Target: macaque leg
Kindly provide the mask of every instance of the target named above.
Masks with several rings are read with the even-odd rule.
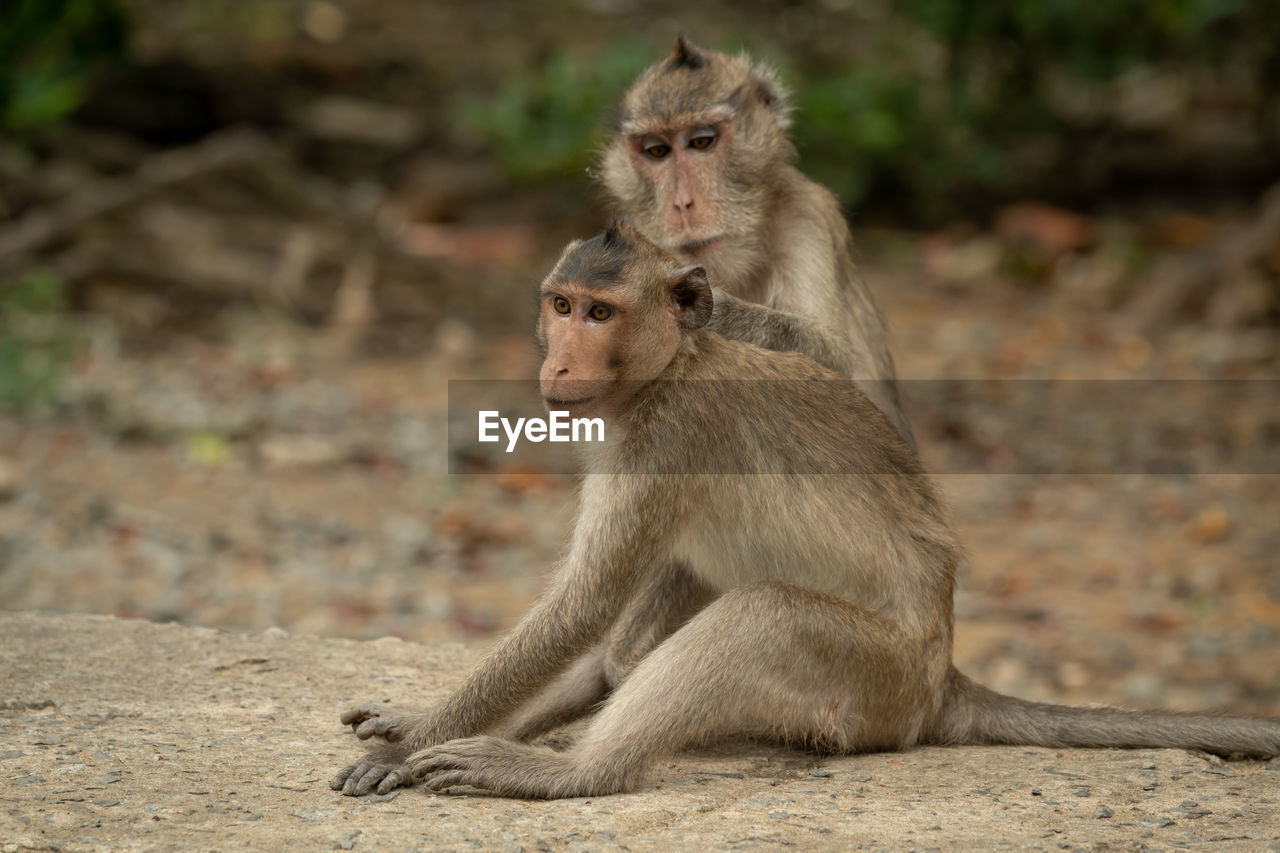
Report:
[[[502,727],[506,736],[517,741],[531,740],[552,729],[569,723],[588,713],[608,696],[609,692],[624,680],[640,661],[712,599],[713,593],[680,563],[672,559],[652,575],[644,587],[627,605],[605,643],[592,650]]]
[[[516,741],[531,740],[559,726],[565,725],[583,716],[604,700],[608,693],[604,662],[607,647],[602,643],[589,651],[542,692],[534,698],[501,727],[506,737]]]
[[[715,593],[681,562],[673,559],[668,561],[645,582],[645,586],[630,601],[620,615],[609,636],[607,653],[604,662],[606,680],[611,688],[616,688],[634,669],[639,662],[713,600]]]
[[[764,735],[839,751],[903,748],[916,741],[921,725],[937,706],[941,689],[924,674],[934,668],[918,665],[923,652],[877,615],[835,597],[774,581],[732,590],[714,602],[642,660],[595,717],[584,736],[566,752],[489,737],[465,738],[429,748],[408,758],[412,776],[436,790],[464,784],[507,796],[541,798],[601,795],[635,788],[647,766],[654,760],[690,743],[728,734]]]

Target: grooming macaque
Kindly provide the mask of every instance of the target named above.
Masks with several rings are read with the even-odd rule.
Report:
[[[725,735],[753,735],[840,752],[904,749],[916,744],[1015,744],[1049,746],[1179,747],[1267,756],[1280,753],[1280,722],[1253,718],[1075,708],[1023,701],[986,690],[952,667],[952,587],[960,550],[941,499],[903,439],[859,388],[806,356],[762,349],[708,331],[713,298],[704,269],[684,265],[628,227],[616,225],[590,241],[572,243],[542,284],[539,335],[546,349],[539,384],[549,407],[607,419],[606,442],[587,446],[579,513],[567,555],[538,604],[439,707],[418,716],[369,704],[341,716],[361,738],[384,738],[364,759],[342,770],[330,784],[354,796],[419,781],[434,790],[463,785],[521,798],[597,795],[635,788],[650,762],[687,744]],[[564,752],[522,741],[595,709],[579,739]]]
[[[800,352],[855,380],[908,442],[914,442],[901,408],[883,318],[853,262],[851,235],[834,196],[794,168],[795,152],[785,132],[790,123],[785,94],[769,66],[696,47],[680,37],[671,57],[643,72],[623,98],[614,136],[603,157],[600,176],[618,208],[645,236],[686,263],[704,266],[716,287],[714,311],[708,328],[724,336],[776,350]]]

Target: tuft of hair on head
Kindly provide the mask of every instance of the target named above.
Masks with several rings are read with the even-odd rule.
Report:
[[[678,35],[673,53],[669,61],[670,69],[686,68],[690,70],[699,70],[709,62],[707,56],[689,42],[682,33]]]
[[[615,218],[610,220],[604,231],[586,240],[575,240],[568,245],[556,265],[544,281],[559,280],[588,283],[596,287],[611,287],[625,282],[630,257],[638,249],[643,252],[652,247],[639,231],[621,218]]]
[[[615,250],[624,251],[629,248],[630,242],[627,232],[635,233],[633,229],[622,219],[618,217],[613,217],[609,221],[602,236],[601,248],[607,250]]]

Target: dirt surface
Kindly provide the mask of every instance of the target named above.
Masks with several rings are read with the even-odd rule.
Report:
[[[449,381],[531,375],[536,363],[529,326],[486,334],[449,320],[431,331],[421,357],[381,358],[336,350],[315,331],[264,313],[216,317],[221,337],[178,336],[153,352],[95,344],[75,368],[64,415],[53,420],[0,418],[0,606],[13,610],[107,613],[246,632],[277,625],[292,632],[367,640],[390,634],[418,642],[488,642],[526,611],[564,545],[575,505],[573,479],[497,469],[475,476],[450,475],[445,438]],[[961,666],[993,687],[1031,699],[1280,714],[1280,475],[1212,469],[1163,474],[999,473],[1002,433],[1051,450],[1033,408],[956,405],[944,421],[911,408],[914,380],[1095,379],[1126,388],[1125,380],[1273,380],[1276,360],[1251,361],[1240,350],[1251,337],[1189,324],[1153,343],[1115,331],[1112,317],[1074,288],[1033,289],[985,273],[978,279],[930,274],[917,266],[922,242],[912,236],[890,251],[869,240],[865,267],[890,320],[897,360],[926,466],[937,473],[954,460],[977,459],[964,473],[938,476],[970,558],[959,579],[956,654]],[[1274,392],[1237,413],[1235,425],[1273,457],[1280,443]],[[1173,382],[1168,393],[1142,397],[1144,416],[1222,419],[1185,396],[1188,385]],[[514,273],[506,284],[513,300],[523,285]],[[1280,344],[1264,329],[1268,353]]]
[[[553,802],[526,802],[472,795],[403,790],[388,798],[346,799],[328,789],[327,779],[360,749],[335,718],[352,700],[434,701],[457,681],[475,654],[458,644],[419,645],[391,638],[363,642],[291,635],[278,629],[247,635],[108,617],[0,615],[0,714],[0,849],[130,850],[327,849],[658,850],[687,849],[1151,849],[1280,850],[1280,762],[1230,761],[1175,750],[1103,751],[1006,748],[940,748],[836,758],[751,743],[724,743],[657,763],[637,793]]]

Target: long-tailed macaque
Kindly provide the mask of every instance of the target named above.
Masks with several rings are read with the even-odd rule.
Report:
[[[914,438],[901,408],[883,318],[854,263],[851,233],[832,193],[805,177],[795,166],[795,151],[787,136],[790,107],[773,70],[742,55],[731,56],[697,47],[680,37],[671,56],[643,72],[622,99],[613,139],[601,159],[601,178],[617,209],[651,240],[686,263],[704,266],[715,286],[715,306],[709,328],[723,336],[776,350],[800,352],[853,379],[913,447]]]
[[[704,268],[683,264],[626,226],[615,224],[599,237],[571,244],[541,286],[540,338],[546,347],[539,385],[549,408],[606,419],[605,442],[588,446],[579,512],[566,558],[536,606],[439,707],[418,716],[367,704],[342,715],[359,736],[384,738],[364,759],[343,769],[330,784],[353,796],[419,782],[435,790],[465,785],[508,796],[549,798],[606,794],[635,788],[651,761],[684,745],[716,736],[749,734],[841,752],[904,749],[916,744],[1015,744],[1060,747],[1176,747],[1265,756],[1280,754],[1280,722],[1255,718],[1077,708],[1023,701],[986,690],[955,670],[951,663],[953,584],[960,550],[940,497],[902,437],[859,388],[806,356],[761,349],[708,331],[714,301]],[[564,752],[522,741],[598,707],[581,736]],[[644,651],[633,659],[607,653],[617,643]],[[674,583],[685,595],[653,596],[653,586]]]

